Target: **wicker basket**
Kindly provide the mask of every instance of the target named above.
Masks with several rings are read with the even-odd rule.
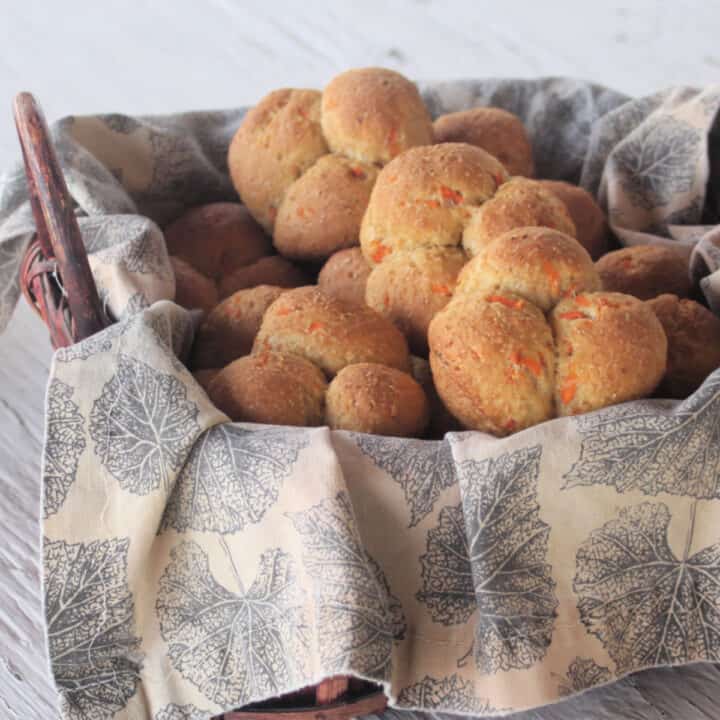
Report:
[[[48,327],[52,345],[56,349],[76,343],[100,331],[111,323],[103,311],[66,184],[56,156],[42,111],[32,95],[21,92],[14,104],[15,120],[24,161],[31,204],[36,226],[36,237],[28,246],[21,266],[20,281],[23,294]],[[226,713],[217,720],[237,720],[251,718],[281,720],[296,718],[316,718],[320,720],[339,720],[382,711],[388,700],[378,685],[357,679],[339,676],[327,679],[316,685],[294,693]]]

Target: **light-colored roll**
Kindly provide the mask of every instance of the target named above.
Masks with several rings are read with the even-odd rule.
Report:
[[[329,428],[382,435],[405,437],[417,437],[422,434],[429,421],[429,404],[422,387],[408,374],[397,369],[374,363],[361,363],[345,366],[331,382],[327,394],[326,418]]]
[[[335,376],[344,366],[365,362],[380,363],[406,372],[410,369],[407,343],[403,335],[392,323],[370,308],[354,306],[328,296],[316,287],[304,287],[285,292],[267,309],[252,352],[267,350],[298,354],[315,363],[330,377]]]

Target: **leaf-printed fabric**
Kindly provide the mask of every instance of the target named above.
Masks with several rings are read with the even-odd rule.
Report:
[[[43,511],[45,517],[57,512],[63,503],[67,493],[76,476],[79,458],[86,446],[84,427],[84,419],[73,399],[74,388],[56,379],[50,383],[47,394],[46,421],[46,434],[43,458]]]
[[[71,720],[109,720],[122,710],[137,690],[142,663],[141,638],[136,636],[134,626],[134,601],[128,585],[127,568],[128,538],[116,538],[87,544],[69,544],[63,541],[46,541],[44,545],[45,582],[45,605],[48,643],[53,674],[60,696],[63,715]]]
[[[354,434],[353,438],[363,452],[385,471],[402,487],[410,512],[410,527],[416,525],[431,512],[438,498],[444,490],[456,482],[450,444],[446,441],[430,442],[377,436],[362,434]]]
[[[196,542],[183,542],[171,551],[171,561],[161,577],[157,603],[157,612],[162,636],[167,645],[168,656],[173,666],[211,702],[218,706],[229,707],[276,695],[290,686],[300,687],[309,680],[305,667],[308,640],[304,612],[304,593],[297,581],[292,557],[278,549],[268,550],[261,556],[253,582],[246,591],[240,577],[236,577],[236,589],[226,588],[213,577],[207,554]]]
[[[90,434],[95,444],[95,453],[104,467],[128,492],[144,495],[161,488],[167,490],[173,473],[180,469],[200,429],[197,421],[198,409],[187,397],[186,387],[175,376],[154,370],[151,366],[127,354],[120,354],[117,373],[103,388],[100,397],[94,402],[90,418]]]
[[[205,432],[195,444],[179,476],[166,506],[160,530],[171,528],[180,532],[190,529],[223,533],[239,532],[248,523],[258,523],[277,499],[280,487],[292,469],[301,448],[307,444],[307,440],[302,434],[279,430],[257,433],[229,424],[219,425]]]
[[[719,440],[720,370],[687,402],[651,401],[628,403],[577,418],[561,418],[500,440],[472,432],[448,435],[446,443],[380,438],[313,429],[235,425],[217,410],[185,367],[199,317],[172,303],[175,289],[162,230],[191,204],[237,200],[226,167],[227,148],[245,109],[144,118],[111,115],[64,118],[51,129],[104,308],[115,325],[55,355],[49,382],[43,463],[46,619],[55,680],[64,698],[63,719],[194,720],[287,692],[336,672],[371,677],[385,685],[391,705],[386,717],[437,718],[446,713],[480,717],[541,706],[648,666],[717,660],[717,549],[720,545]],[[691,253],[691,277],[712,310],[720,312],[719,135],[720,88],[672,88],[636,99],[593,84],[560,78],[511,79],[434,83],[421,88],[433,116],[484,105],[502,107],[520,116],[532,140],[538,176],[578,182],[596,196],[620,244],[675,243]],[[18,266],[35,229],[22,165],[0,175],[0,330],[5,326],[19,293]]]
[[[582,620],[590,632],[601,640],[620,672],[655,665],[671,665],[701,659],[720,660],[720,542],[688,556],[693,541],[695,510],[694,504],[683,551],[676,553],[668,543],[668,530],[672,514],[666,504],[646,502],[622,510],[617,518],[594,531],[578,551],[574,588],[579,597],[578,606]]]
[[[426,554],[421,557],[423,584],[417,598],[427,605],[433,618],[447,625],[462,623],[475,615],[475,638],[472,651],[477,668],[486,673],[528,667],[542,659],[550,645],[558,602],[554,593],[555,585],[547,559],[547,544],[550,527],[540,519],[537,498],[537,484],[541,451],[539,446],[480,462],[469,460],[459,464],[460,485],[463,498],[462,506],[445,508],[440,516],[440,525],[429,532]],[[465,661],[464,657],[457,662],[461,666]]]
[[[664,493],[709,498],[720,497],[720,370],[712,375],[693,396],[672,408],[660,403],[632,403],[610,407],[603,411],[576,417],[575,422],[582,439],[580,456],[564,478],[566,488],[596,484],[614,485],[619,492],[638,489],[649,495]]]
[[[365,550],[356,528],[349,499],[345,493],[334,497],[304,512],[291,514],[292,523],[303,538],[303,562],[312,579],[317,610],[316,619],[317,627],[322,629],[320,650],[323,666],[337,673],[353,668],[364,676],[379,680],[386,680],[390,677],[393,643],[403,637],[405,630],[405,620],[401,604],[392,594],[383,571]]]

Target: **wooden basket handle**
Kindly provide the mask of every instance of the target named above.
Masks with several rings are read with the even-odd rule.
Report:
[[[91,271],[70,196],[52,144],[43,113],[31,93],[22,92],[14,100],[14,117],[23,156],[31,205],[36,225],[37,240],[45,262],[52,264],[56,281],[55,292],[62,296],[57,298],[56,308],[58,315],[53,321],[47,317],[53,345],[58,347],[82,340],[104,328],[107,323]],[[70,333],[63,325],[59,314],[64,312],[70,319]]]

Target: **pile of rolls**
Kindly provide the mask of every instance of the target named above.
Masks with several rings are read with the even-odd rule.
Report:
[[[216,405],[233,420],[282,425],[328,425],[333,428],[407,437],[436,437],[464,427],[502,437],[544,421],[651,395],[686,397],[720,364],[720,321],[693,294],[686,254],[669,244],[617,249],[601,209],[590,194],[572,183],[536,177],[531,139],[519,118],[500,108],[478,107],[432,119],[415,85],[395,71],[369,67],[340,74],[322,91],[287,88],[270,93],[246,114],[228,149],[228,169],[241,203],[220,202],[189,209],[164,230],[176,278],[176,302],[204,313],[192,352],[191,368]]]

